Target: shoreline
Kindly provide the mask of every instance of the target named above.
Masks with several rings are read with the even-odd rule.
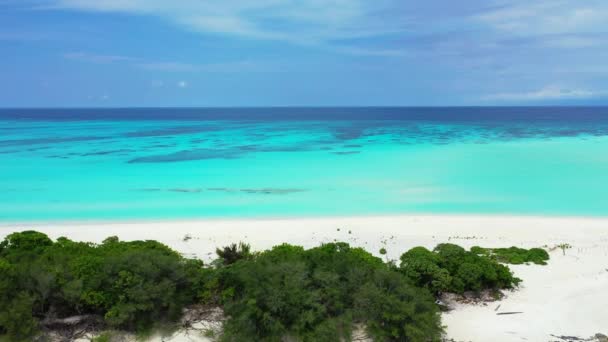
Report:
[[[28,221],[12,220],[0,221],[0,229],[16,226],[91,226],[104,224],[113,225],[176,223],[180,224],[189,223],[269,221],[295,221],[308,220],[312,221],[325,220],[375,219],[392,218],[396,219],[419,218],[444,218],[448,219],[457,218],[502,219],[510,219],[514,218],[521,219],[550,220],[604,221],[608,223],[608,216],[592,215],[527,214],[517,213],[419,213],[358,214],[332,215],[311,215],[241,216],[237,217],[223,216],[171,218],[136,218],[114,219],[52,220],[40,220]]]
[[[108,236],[116,235],[122,240],[151,239],[160,241],[188,257],[197,257],[207,262],[214,258],[215,248],[239,241],[250,243],[253,250],[263,250],[284,242],[311,248],[325,242],[342,241],[361,247],[378,256],[380,248],[386,248],[386,258],[397,261],[402,253],[415,246],[431,248],[440,243],[449,242],[468,248],[477,245],[484,247],[553,247],[564,242],[573,246],[563,254],[561,249],[553,249],[548,266],[528,265],[509,265],[517,277],[523,279],[522,286],[515,291],[507,291],[504,299],[484,305],[458,304],[453,311],[443,314],[442,319],[448,337],[458,341],[510,341],[524,339],[535,341],[557,340],[550,335],[588,338],[597,333],[608,334],[608,311],[604,309],[608,303],[608,274],[608,218],[474,215],[406,215],[384,216],[365,216],[283,218],[138,221],[104,223],[97,222],[75,223],[34,223],[22,224],[0,223],[0,238],[14,231],[33,229],[47,234],[54,239],[63,236],[79,241],[100,242]],[[512,315],[496,315],[495,309],[499,304],[502,311],[524,312]]]

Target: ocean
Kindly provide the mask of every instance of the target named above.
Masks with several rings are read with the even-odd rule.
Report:
[[[409,214],[472,214],[608,216],[608,107],[501,107],[371,108],[179,108],[99,109],[0,109],[0,222],[17,222],[133,220]]]

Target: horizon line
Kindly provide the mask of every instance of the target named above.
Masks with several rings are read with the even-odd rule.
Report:
[[[561,105],[557,104],[534,104],[530,105],[365,105],[361,106],[355,105],[280,105],[254,106],[116,106],[98,107],[76,106],[51,106],[47,107],[43,106],[23,107],[18,106],[12,107],[4,107],[0,106],[0,110],[42,110],[47,109],[56,110],[60,110],[64,109],[69,110],[85,109],[89,110],[130,109],[285,109],[289,108],[310,109],[339,109],[350,108],[354,109],[377,108],[395,109],[404,108],[608,108],[608,104]]]

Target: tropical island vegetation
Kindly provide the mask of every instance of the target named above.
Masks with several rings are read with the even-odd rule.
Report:
[[[509,259],[498,249],[473,248],[470,252],[454,244],[441,244],[432,250],[417,246],[404,253],[398,262],[384,261],[361,248],[340,242],[330,243],[309,249],[284,243],[262,252],[252,252],[248,244],[241,243],[219,248],[216,260],[208,265],[199,260],[185,257],[157,241],[121,241],[115,237],[109,237],[100,244],[72,241],[63,237],[54,241],[44,234],[32,230],[9,234],[0,244],[0,341],[29,341],[43,338],[45,333],[64,322],[66,318],[77,316],[97,322],[97,330],[116,329],[139,332],[148,331],[162,324],[177,321],[188,306],[197,305],[221,308],[226,318],[220,334],[216,338],[221,341],[280,341],[287,337],[295,341],[350,341],[355,328],[361,327],[376,341],[440,341],[443,333],[437,299],[442,293],[493,292],[516,287],[521,282],[503,262],[547,260],[542,252],[512,248]]]

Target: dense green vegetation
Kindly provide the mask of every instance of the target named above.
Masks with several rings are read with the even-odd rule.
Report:
[[[439,314],[434,295],[444,292],[495,290],[511,288],[519,283],[506,266],[499,264],[496,250],[477,249],[471,253],[456,245],[442,244],[430,251],[422,247],[415,247],[402,255],[400,266],[384,261],[360,248],[354,248],[345,243],[332,243],[306,250],[302,247],[284,244],[260,253],[253,253],[245,243],[235,244],[217,249],[218,260],[207,266],[200,261],[183,257],[163,244],[153,241],[123,242],[112,236],[99,244],[76,242],[63,238],[53,241],[43,234],[31,230],[8,235],[0,245],[0,335],[11,341],[27,341],[44,329],[45,322],[76,315],[92,315],[99,318],[105,328],[143,331],[157,324],[177,320],[186,306],[196,304],[221,306],[227,318],[220,339],[224,341],[282,341],[286,336],[296,341],[323,341],[350,340],[354,326],[364,327],[376,341],[439,341],[442,333]]]
[[[432,251],[422,247],[412,248],[401,256],[400,270],[416,285],[427,289],[436,294],[444,292],[461,293],[468,291],[495,290],[508,289],[518,285],[521,280],[515,277],[509,269],[492,258],[474,253],[455,244],[440,244]]]
[[[31,231],[10,234],[0,245],[0,331],[6,334],[13,340],[25,340],[36,332],[40,320],[84,314],[96,314],[102,316],[109,327],[137,330],[148,328],[154,323],[178,318],[184,306],[195,302],[205,269],[200,261],[184,259],[178,253],[155,241],[122,242],[112,236],[99,245],[75,242],[60,237],[55,243],[43,234]]]
[[[399,272],[364,250],[350,247],[347,243],[334,243],[307,250],[293,245],[281,245],[250,259],[243,259],[219,271],[219,275],[224,312],[231,317],[224,329],[224,341],[254,340],[259,341],[280,341],[282,336],[292,336],[304,341],[327,341],[350,340],[353,322],[364,323],[369,329],[370,334],[378,340],[429,341],[439,340],[441,334],[440,319],[434,299],[428,291],[414,286]]]
[[[471,247],[471,252],[491,258],[503,263],[514,264],[535,263],[533,264],[545,265],[549,259],[549,255],[547,251],[541,248],[537,248],[525,249],[516,247],[502,248],[484,248],[477,246]]]

